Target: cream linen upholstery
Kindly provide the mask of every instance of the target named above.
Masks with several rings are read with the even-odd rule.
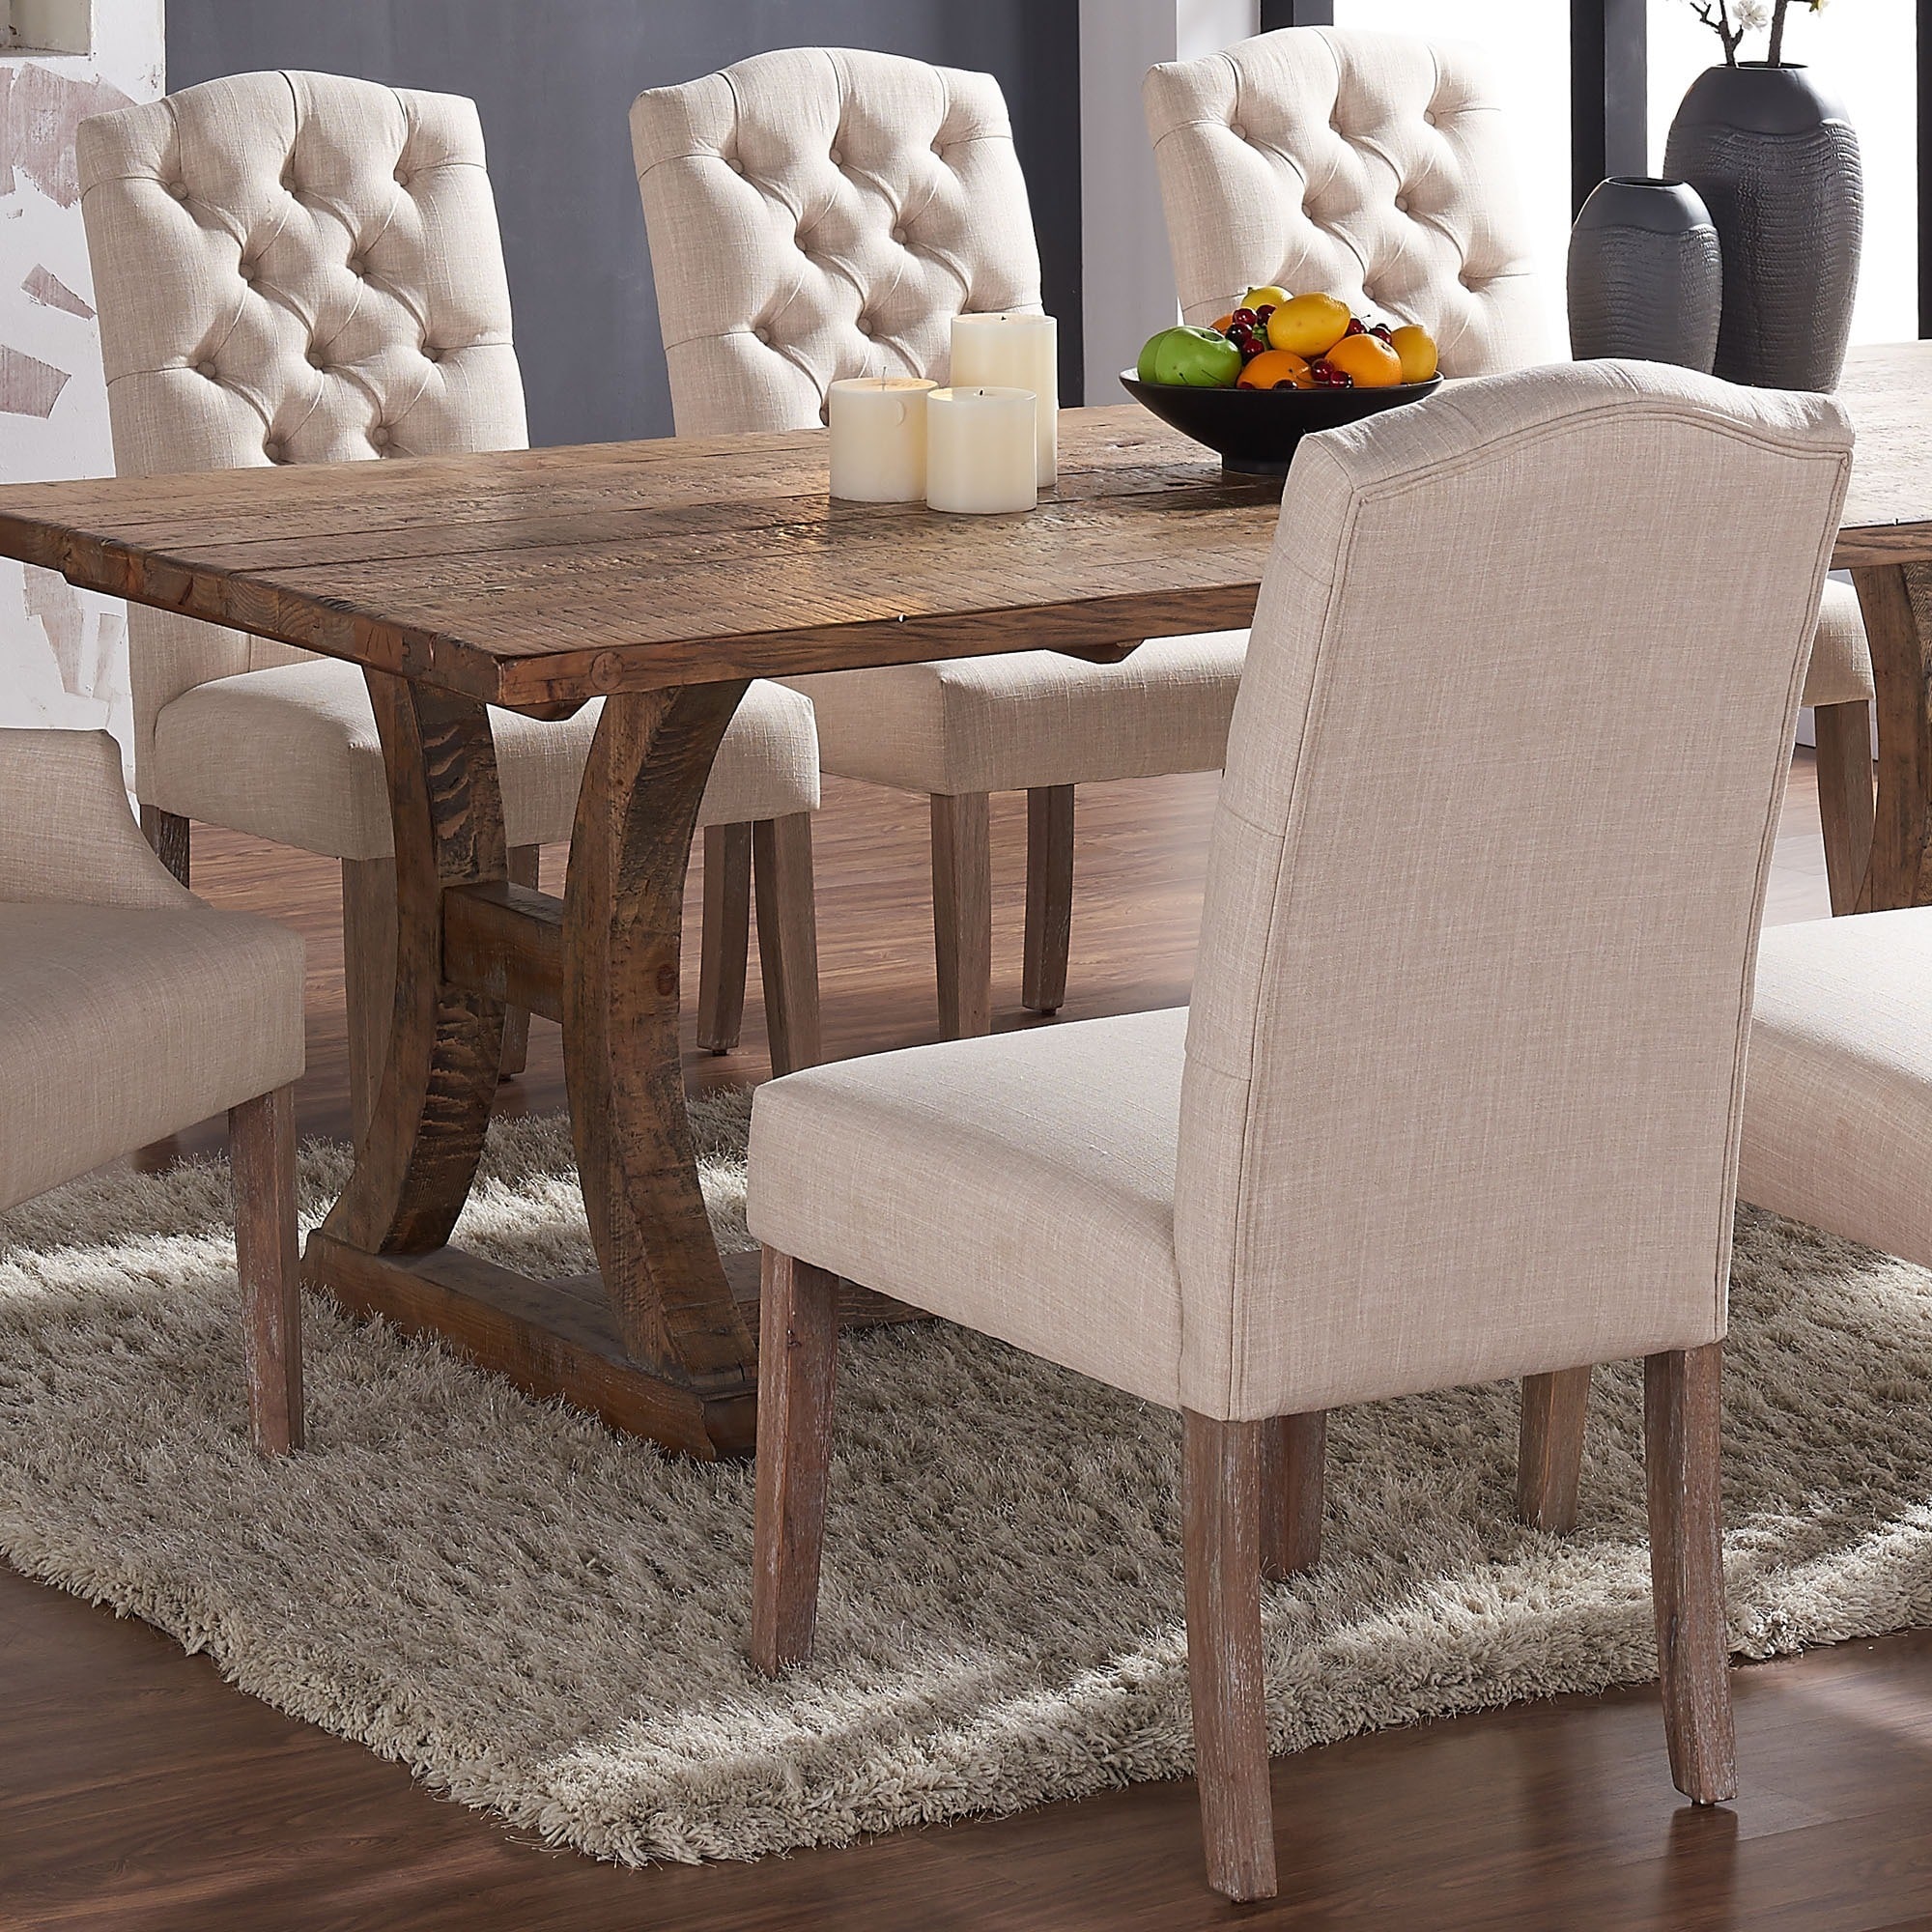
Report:
[[[1932,908],[1910,908],[1769,928],[1761,939],[1739,1174],[1739,1195],[1770,1209],[1932,1267]]]
[[[1876,693],[1869,647],[1856,592],[1849,584],[1829,580],[1824,588],[1814,644],[1804,694],[1804,703],[1814,706],[1873,700]]]
[[[9,1096],[8,1131],[0,1136],[0,1207],[6,1207],[154,1140],[295,1081],[303,1069],[303,947],[298,935],[264,919],[210,909],[174,881],[149,848],[128,809],[117,746],[103,733],[0,730],[0,808],[9,835],[0,863],[0,1075]]]
[[[752,1123],[749,1223],[759,1240],[1149,1397],[1223,1420],[1300,1413],[1418,1389],[1700,1346],[1721,1336],[1752,953],[1809,637],[1849,469],[1851,433],[1832,399],[1736,389],[1683,371],[1605,361],[1501,376],[1301,444],[1259,606],[1212,838],[1200,960],[1176,1104],[1173,1014],[929,1048],[804,1072],[760,1090]],[[1746,570],[1713,570],[1745,505],[1764,538]],[[1634,738],[1601,726],[1659,691],[1670,698]],[[1510,756],[1471,758],[1506,720]]]
[[[313,659],[209,681],[183,695],[161,712],[155,733],[156,781],[147,801],[172,811],[344,859],[386,858],[393,841],[382,750],[365,682],[358,667],[339,661]],[[751,686],[719,751],[702,801],[700,825],[755,821],[816,809],[819,793],[817,755],[810,700],[783,687],[761,681]],[[579,784],[603,704],[595,698],[566,722],[549,724],[491,708],[509,845],[516,847],[568,839]]]
[[[497,222],[473,102],[326,74],[264,72],[220,79],[83,123],[78,135],[82,204],[95,277],[118,470],[129,474],[523,448],[528,440]],[[312,661],[292,648],[139,606],[129,613],[137,785],[145,803],[339,857],[384,857],[389,829],[369,826],[365,749],[375,730],[366,698],[353,699],[340,666],[265,676],[269,668]],[[585,719],[507,729],[497,719],[513,843],[565,839],[589,735]],[[720,817],[753,818],[730,793],[739,776],[758,789],[774,769],[764,749],[737,757],[728,735],[712,799]],[[810,720],[766,687],[747,706],[769,714],[753,732],[794,734]],[[804,811],[816,800],[815,775],[781,809]],[[242,721],[266,734],[258,745],[225,735]],[[324,761],[296,770],[287,754]]]
[[[1428,327],[1437,341],[1445,373],[1461,376],[1493,373],[1543,359],[1546,353],[1525,228],[1500,112],[1489,77],[1469,47],[1372,32],[1309,27],[1264,34],[1199,60],[1155,66],[1143,82],[1144,108],[1154,148],[1182,315],[1188,323],[1211,322],[1250,284],[1273,282],[1295,292],[1319,289]]]
[[[678,434],[708,435],[818,426],[831,382],[871,372],[947,378],[953,314],[1040,307],[1038,260],[1026,188],[996,80],[876,52],[801,47],[758,55],[713,76],[639,95],[630,121]],[[1096,666],[1034,652],[797,679],[816,705],[821,757],[826,770],[910,790],[952,794],[1217,768],[1241,664],[1241,633],[1147,642],[1122,666]]]

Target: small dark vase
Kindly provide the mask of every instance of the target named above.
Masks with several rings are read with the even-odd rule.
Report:
[[[1723,284],[1719,235],[1701,199],[1686,183],[1622,176],[1601,183],[1586,200],[1574,226],[1569,249],[1567,290],[1572,355],[1578,359],[1617,356],[1670,363],[1710,374],[1719,341]]]
[[[1858,140],[1839,102],[1820,89],[1802,66],[1746,63],[1708,70],[1690,88],[1667,135],[1664,171],[1696,188],[1716,224],[1722,253],[1723,303],[1714,373],[1733,383],[1825,391],[1835,385],[1842,368],[1857,288],[1862,231],[1862,178]]]

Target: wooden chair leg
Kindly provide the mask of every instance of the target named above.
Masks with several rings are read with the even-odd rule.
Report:
[[[772,1068],[775,1076],[818,1064],[822,1054],[810,815],[797,813],[753,825],[752,832],[761,977]]]
[[[1260,1608],[1263,1423],[1218,1421],[1183,1410],[1183,1512],[1188,1664],[1199,1787],[1209,1882],[1216,1890],[1236,1901],[1273,1896],[1276,1887]]]
[[[1518,1512],[1530,1526],[1564,1535],[1576,1528],[1591,1370],[1589,1365],[1522,1378],[1518,1483]]]
[[[992,1031],[991,966],[991,858],[988,794],[931,795],[930,804],[935,947],[941,1037],[950,1038],[984,1036]]]
[[[505,1009],[502,1054],[499,1065],[499,1079],[507,1079],[523,1072],[527,1065],[527,1048],[530,1014],[527,1009],[512,1006]],[[510,883],[533,889],[539,887],[541,848],[535,845],[509,847],[506,857],[507,876]]]
[[[190,884],[190,820],[156,807],[141,805],[139,811],[139,821],[143,833],[168,871],[185,887]]]
[[[1262,1494],[1263,1513],[1261,1553],[1262,1576],[1273,1582],[1314,1566],[1320,1560],[1322,1527],[1326,1412],[1315,1412],[1278,1417],[1264,1425]]]
[[[392,858],[342,862],[344,967],[350,1108],[353,1138],[359,1144],[369,1122],[387,1052],[394,1001],[397,948],[395,866]]]
[[[1869,701],[1857,701],[1814,708],[1819,805],[1831,904],[1834,916],[1855,913],[1874,836],[1875,812]]]
[[[739,1044],[746,989],[753,865],[753,835],[750,823],[706,826],[703,831],[703,899],[699,968],[697,1043],[715,1056],[728,1053]]]
[[[1737,1795],[1724,1583],[1721,1559],[1720,1436],[1721,1343],[1654,1355],[1645,1364],[1646,1466],[1654,1603],[1663,1709],[1672,1776],[1677,1787],[1697,1804],[1715,1804]]]
[[[829,1463],[838,1332],[838,1276],[767,1248],[762,1260],[751,1659],[768,1676],[810,1658],[813,1640]]]
[[[234,1107],[229,1114],[229,1145],[235,1210],[237,1264],[243,1304],[243,1344],[252,1442],[260,1453],[273,1457],[302,1446],[304,1438],[299,1283],[297,1248],[294,1087],[287,1086]]]
[[[1056,1012],[1064,1002],[1067,975],[1074,852],[1074,785],[1029,788],[1026,914],[1024,935],[1022,1000],[1027,1009],[1047,1015]]]

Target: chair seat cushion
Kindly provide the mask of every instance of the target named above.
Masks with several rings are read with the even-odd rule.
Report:
[[[1247,632],[1243,631],[1148,640],[1121,664],[1102,667],[1045,650],[821,674],[791,681],[814,700],[823,768],[830,773],[912,791],[954,795],[1219,769],[1225,761],[1229,724],[1246,652]]]
[[[1739,1196],[1767,1208],[1932,1267],[1932,908],[1914,908],[1772,927],[1763,933],[1747,1067],[1739,1180]]]
[[[1181,1303],[1173,1244],[1174,1182],[1186,1008],[909,1049],[796,1072],[758,1090],[751,1127],[748,1213],[752,1233],[772,1247],[1156,1402],[1179,1405]]]
[[[1857,594],[1850,585],[1829,579],[1825,584],[1817,630],[1802,702],[1814,706],[1872,699],[1875,690],[1870,654]]]
[[[372,707],[361,669],[347,662],[320,658],[221,677],[195,687],[164,707],[156,721],[153,753],[139,777],[143,801],[170,811],[328,856],[356,860],[386,857],[392,842],[385,777]],[[818,778],[811,706],[802,695],[763,681],[752,684],[724,740],[704,795],[700,824],[748,822],[816,810]],[[516,846],[566,841],[602,701],[593,699],[567,721],[545,722],[491,708],[509,844]]]
[[[298,934],[270,920],[190,904],[175,911],[63,903],[0,903],[0,1082],[8,1096],[6,1126],[0,1133],[0,1208],[298,1078],[303,1068],[303,946]]]

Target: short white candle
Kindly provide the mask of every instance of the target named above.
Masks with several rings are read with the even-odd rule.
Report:
[[[927,501],[934,510],[984,514],[1031,509],[1037,501],[1036,431],[1037,401],[1032,391],[1015,387],[953,387],[933,389],[927,397]]]
[[[1043,488],[1053,484],[1057,475],[1057,325],[1053,317],[1025,311],[955,315],[952,327],[951,382],[956,386],[1008,386],[1031,390],[1037,399],[1037,484]]]
[[[937,384],[918,378],[868,377],[839,380],[830,384],[827,401],[831,436],[830,493],[834,498],[875,502],[919,501],[924,497],[926,476],[926,396]]]

